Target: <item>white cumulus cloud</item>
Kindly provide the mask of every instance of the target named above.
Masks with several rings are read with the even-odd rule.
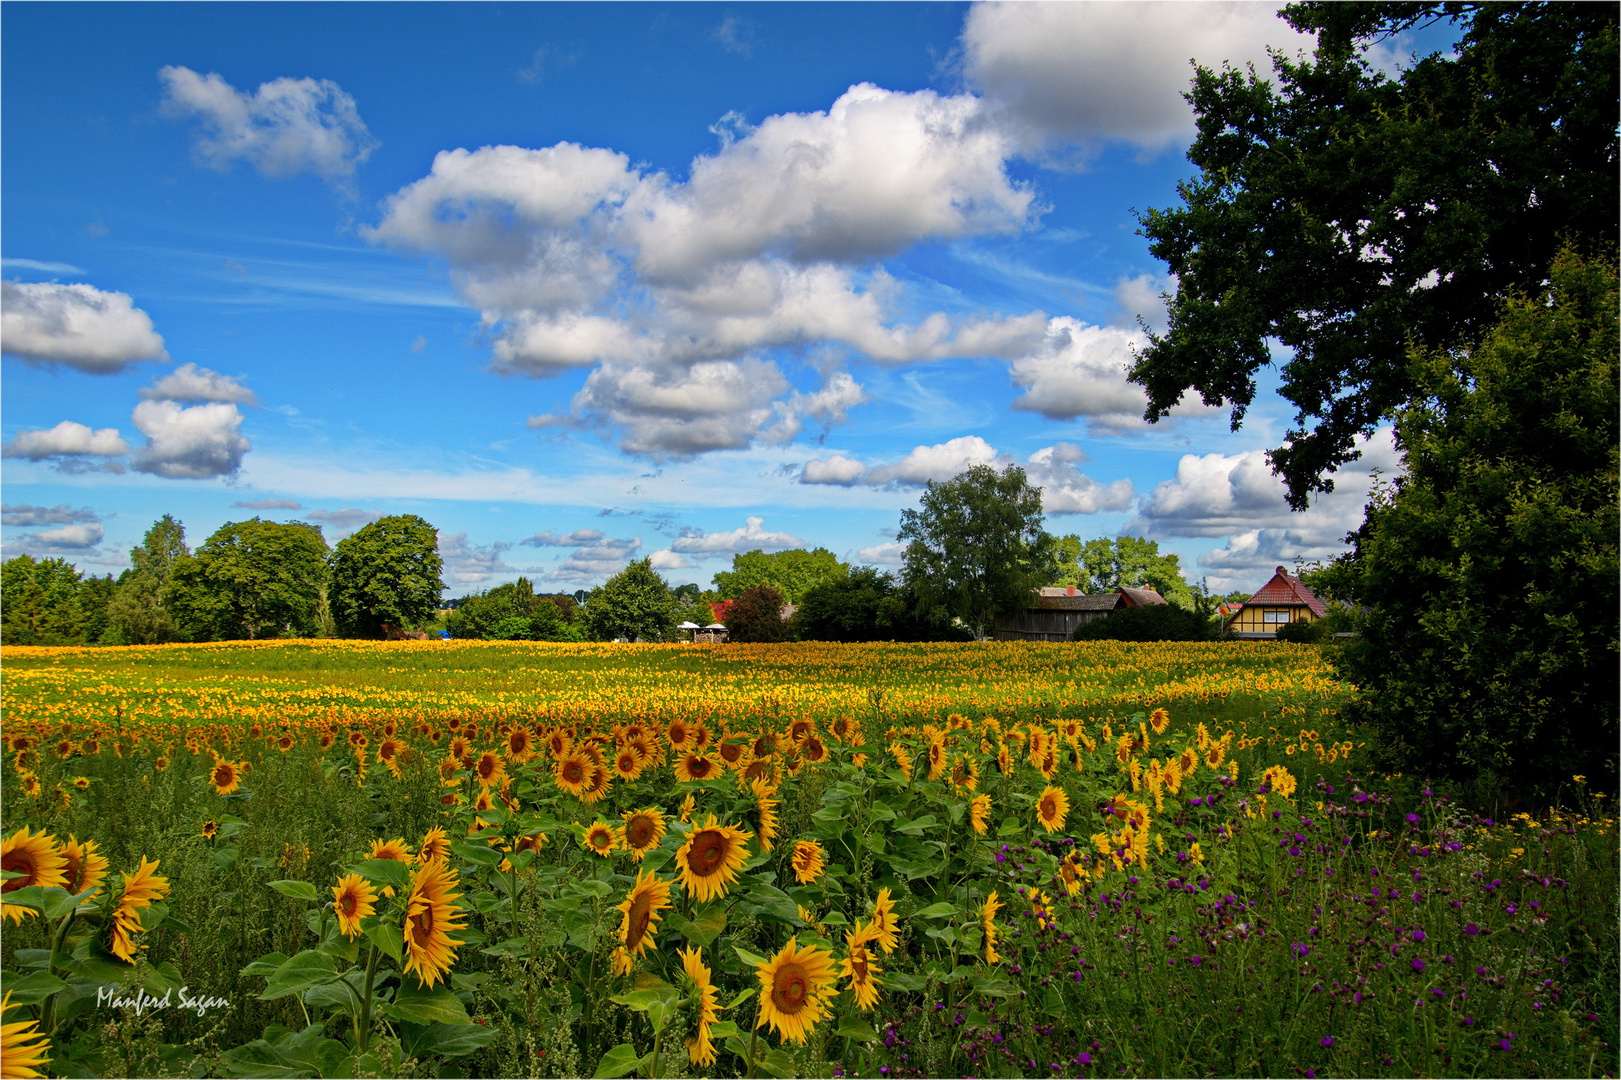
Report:
[[[23,458],[34,461],[72,457],[113,457],[128,453],[130,446],[115,428],[92,429],[88,426],[72,421],[62,421],[51,429],[19,431],[0,452],[4,457]]]
[[[524,540],[520,541],[520,545],[539,547],[578,547],[593,544],[603,539],[604,535],[600,530],[590,529],[577,529],[565,534],[559,535],[550,530],[539,532]]]
[[[59,363],[93,374],[113,374],[141,360],[167,361],[168,354],[147,313],[134,306],[131,296],[120,292],[105,292],[85,284],[25,283],[0,281],[0,348],[7,354],[33,363]]]
[[[97,522],[66,525],[57,528],[42,530],[30,535],[29,540],[34,544],[42,548],[53,549],[82,549],[94,547],[102,540],[105,531],[103,526]]]
[[[158,72],[164,87],[164,110],[172,116],[196,118],[198,129],[194,150],[199,162],[222,171],[238,160],[245,160],[266,177],[281,178],[309,171],[330,181],[350,177],[378,145],[362,121],[353,98],[332,81],[309,78],[279,78],[262,84],[251,94],[235,89],[217,73],[202,75],[184,66],[166,66]]]
[[[233,378],[188,362],[162,378],[152,385],[141,389],[138,395],[144,400],[165,400],[190,403],[205,402],[233,403],[254,406],[258,404],[256,395]]]
[[[572,368],[592,369],[566,412],[530,418],[532,426],[592,426],[615,435],[625,450],[656,456],[680,456],[795,438],[808,423],[837,424],[866,396],[848,372],[821,370],[819,385],[807,388],[763,351],[831,346],[891,364],[969,355],[1012,356],[1036,347],[1046,326],[1043,314],[950,316],[938,311],[910,322],[896,320],[901,288],[876,262],[922,241],[1022,230],[1038,213],[1032,189],[1011,179],[1005,166],[1012,148],[975,96],[892,92],[865,84],[850,87],[827,111],[775,115],[750,128],[735,117],[721,127],[722,147],[694,161],[685,180],[633,166],[626,154],[564,142],[538,150],[505,145],[441,152],[426,176],[385,199],[382,219],[366,233],[375,242],[444,258],[463,297],[483,313],[498,370],[542,377]]]
[[[895,540],[860,549],[857,554],[860,561],[864,564],[898,566],[903,564],[906,545]]]
[[[1314,46],[1312,37],[1297,33],[1277,16],[1278,5],[1267,3],[1091,0],[1085,3],[977,3],[969,12],[961,39],[968,82],[984,93],[1000,121],[1028,152],[1038,152],[1063,142],[1087,147],[1118,140],[1152,153],[1193,135],[1193,111],[1181,95],[1190,88],[1193,58],[1208,67],[1253,64],[1263,76],[1272,70],[1266,49],[1269,44],[1291,53]]]
[[[683,569],[692,569],[697,565],[690,561],[683,555],[671,549],[662,549],[650,553],[650,566],[654,569],[664,570]]]
[[[131,414],[135,425],[148,440],[136,453],[130,465],[136,470],[174,479],[207,479],[235,474],[251,444],[241,433],[242,415],[235,404],[213,403],[184,407],[173,401],[141,401]]]
[[[1291,564],[1295,558],[1326,559],[1345,550],[1344,536],[1360,525],[1376,471],[1388,478],[1401,474],[1403,466],[1389,427],[1359,441],[1362,457],[1334,472],[1335,491],[1316,495],[1307,510],[1296,512],[1288,508],[1283,481],[1273,474],[1262,450],[1235,454],[1183,455],[1173,478],[1159,483],[1122,532],[1153,537],[1226,537],[1224,546],[1198,557],[1199,565],[1211,571],[1213,582],[1243,581],[1278,564]]]
[[[845,486],[851,486],[864,477],[868,470],[867,465],[851,457],[837,453],[828,458],[809,461],[804,464],[801,479],[801,483]]]
[[[707,533],[691,528],[683,529],[681,534],[672,544],[670,550],[676,553],[704,555],[733,554],[758,549],[770,551],[805,547],[805,542],[788,533],[769,532],[763,529],[763,517],[748,516],[744,526],[734,530]]]

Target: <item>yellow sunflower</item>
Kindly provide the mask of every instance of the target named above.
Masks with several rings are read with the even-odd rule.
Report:
[[[998,769],[1004,776],[1011,776],[1013,771],[1013,763],[1010,750],[1005,743],[1000,743],[996,758]]]
[[[50,1043],[46,1035],[38,1031],[34,1019],[0,1024],[0,1076],[25,1080],[46,1075],[35,1068],[45,1066],[51,1059],[48,1054]],[[0,1001],[0,1017],[11,1008],[10,999],[11,995],[8,991]]]
[[[1225,759],[1225,745],[1219,742],[1212,742],[1206,750],[1204,760],[1207,767],[1214,770],[1220,767]]]
[[[984,902],[981,914],[984,939],[985,959],[987,963],[998,963],[1001,958],[995,949],[997,934],[994,922],[996,915],[1003,905],[999,902],[998,893],[993,890]]]
[[[0,843],[0,869],[25,875],[0,881],[0,895],[30,886],[65,886],[67,862],[53,836],[41,832],[34,835],[26,825]],[[36,914],[35,910],[17,905],[4,905],[3,915],[17,924]]]
[[[841,963],[840,976],[850,979],[849,988],[854,994],[858,1009],[868,1011],[877,1003],[879,990],[882,984],[878,977],[882,969],[875,964],[873,952],[867,947],[876,941],[877,935],[873,924],[858,921],[851,931],[846,932],[847,955]]]
[[[912,775],[912,763],[909,751],[900,742],[890,743],[889,750],[896,760],[897,765],[905,780],[910,782]]]
[[[871,914],[871,925],[874,932],[874,939],[883,949],[885,953],[893,952],[898,943],[898,936],[899,923],[894,911],[896,905],[890,895],[890,891],[887,887],[880,890],[875,898]]]
[[[791,859],[794,872],[799,884],[811,884],[819,878],[825,868],[825,853],[821,845],[815,841],[800,840],[796,842]]]
[[[611,789],[612,773],[604,763],[593,763],[582,790],[577,796],[583,804],[590,805],[605,799]]]
[[[757,795],[757,806],[759,825],[757,836],[762,851],[769,851],[773,849],[773,842],[776,836],[778,820],[776,809],[779,802],[763,792]]]
[[[791,939],[774,957],[756,969],[761,984],[759,1014],[755,1027],[770,1024],[782,1039],[803,1044],[816,1023],[828,1015],[825,998],[833,988],[835,977],[832,952],[816,948],[800,949],[795,940]]]
[[[592,853],[604,858],[610,857],[620,846],[619,838],[616,829],[599,819],[582,832],[582,844]]]
[[[507,776],[505,765],[499,754],[492,750],[486,750],[477,758],[473,769],[476,779],[483,788],[497,787]]]
[[[970,823],[976,835],[986,835],[988,819],[992,808],[992,802],[990,794],[980,794],[972,800],[969,807],[970,817]]]
[[[524,764],[533,757],[533,742],[531,734],[527,728],[521,725],[514,728],[507,736],[505,742],[508,757],[516,764]]]
[[[697,1006],[695,1034],[686,1040],[690,1064],[711,1065],[716,1061],[716,1053],[711,1038],[711,1028],[718,1016],[717,991],[712,981],[710,969],[703,964],[701,949],[697,947],[679,950],[682,961],[683,971],[692,984],[694,999]]]
[[[645,758],[634,746],[626,745],[617,751],[614,758],[613,772],[621,779],[631,781],[637,779],[643,767]]]
[[[447,976],[455,961],[455,948],[464,942],[449,936],[451,932],[463,929],[465,924],[453,921],[458,914],[453,902],[462,895],[452,891],[457,885],[457,872],[441,861],[425,863],[415,872],[407,902],[407,913],[404,927],[405,971],[415,973],[420,982],[430,987]]]
[[[722,770],[714,759],[700,753],[689,751],[678,759],[675,766],[675,775],[679,782],[695,782],[711,779]]]
[[[351,873],[341,878],[332,889],[334,900],[332,905],[337,917],[339,929],[344,936],[352,938],[361,932],[361,920],[375,913],[376,890],[361,875]]]
[[[659,912],[672,907],[668,884],[656,877],[651,870],[641,872],[625,899],[618,907],[624,916],[618,931],[620,946],[615,952],[614,962],[616,974],[629,974],[631,961],[653,945],[657,924],[660,920]]]
[[[1055,832],[1062,828],[1070,806],[1069,800],[1066,794],[1061,788],[1050,785],[1045,787],[1037,803],[1037,818],[1048,833]]]
[[[977,761],[967,753],[958,756],[951,768],[951,782],[956,789],[962,791],[974,791],[978,788],[980,771]]]
[[[136,872],[123,875],[123,890],[113,916],[110,944],[110,952],[127,963],[134,963],[139,950],[145,947],[136,945],[135,936],[142,929],[139,911],[150,906],[152,902],[168,895],[170,886],[166,878],[156,876],[159,861],[148,861],[143,855]]]
[[[584,793],[586,784],[591,780],[590,760],[584,753],[570,750],[558,760],[554,770],[554,776],[557,786],[577,798]]]
[[[746,860],[746,845],[749,835],[747,831],[728,825],[719,825],[712,813],[702,826],[693,830],[685,843],[677,852],[676,860],[683,889],[697,901],[704,902],[724,896]]]
[[[648,852],[657,846],[667,832],[662,813],[655,807],[640,810],[623,812],[621,816],[624,822],[622,829],[623,842],[638,862]]]
[[[242,765],[219,757],[211,767],[209,779],[218,794],[223,796],[233,793],[240,787]]]
[[[688,792],[684,797],[679,813],[681,823],[685,824],[690,823],[692,816],[697,808],[696,801],[692,793]]]
[[[447,860],[450,850],[450,843],[446,832],[443,828],[435,826],[431,828],[424,837],[416,855],[416,862],[420,864],[442,863]]]
[[[62,845],[60,852],[65,862],[63,887],[68,893],[76,895],[89,889],[98,889],[105,878],[109,861],[99,853],[96,842],[90,839],[80,844],[71,833],[68,842]]]

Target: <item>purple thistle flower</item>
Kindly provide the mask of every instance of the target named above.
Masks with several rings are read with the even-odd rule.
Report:
[[[1416,958],[1411,961],[1412,969],[1416,972],[1421,972],[1425,970],[1426,965],[1424,960]]]
[[[1325,1048],[1331,1047],[1334,1045],[1335,1041],[1333,1036],[1324,1036],[1320,1041],[1320,1045]]]

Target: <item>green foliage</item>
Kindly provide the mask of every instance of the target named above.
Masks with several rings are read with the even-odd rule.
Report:
[[[169,608],[191,641],[254,639],[279,636],[315,637],[328,574],[328,548],[319,527],[299,522],[284,523],[268,522],[256,517],[249,521],[225,524],[191,554],[175,561],[169,588]]]
[[[55,645],[84,644],[89,620],[84,605],[86,589],[76,568],[61,558],[36,559],[25,554],[5,561],[0,570],[0,642],[23,645]]]
[[[130,550],[132,566],[119,577],[117,589],[108,606],[107,616],[110,628],[123,641],[130,644],[157,644],[179,640],[184,637],[169,609],[169,584],[175,563],[189,556],[183,525],[171,515],[165,514],[148,530],[141,545]]]
[[[714,574],[715,589],[719,599],[739,599],[749,587],[762,584],[772,586],[783,596],[786,603],[798,604],[810,589],[824,582],[842,580],[850,571],[829,549],[819,547],[811,550],[790,549],[768,554],[758,549],[734,555],[731,570]]]
[[[564,641],[583,641],[583,636],[572,622],[577,606],[572,596],[564,594],[536,594],[529,579],[521,577],[516,581],[465,597],[446,617],[446,628],[453,638],[466,639]]]
[[[926,618],[937,612],[963,620],[977,639],[983,639],[996,613],[1025,605],[1032,592],[1052,579],[1055,544],[1044,528],[1040,489],[1029,485],[1024,469],[1011,465],[999,473],[987,465],[975,465],[947,482],[928,483],[917,510],[903,509],[898,539],[907,543],[902,580],[917,599],[917,612]]]
[[[1169,604],[1118,609],[1105,617],[1080,625],[1073,636],[1075,641],[1120,641],[1143,642],[1179,641],[1210,641],[1218,636],[1218,627],[1206,617],[1192,610]]]
[[[958,640],[964,635],[943,623],[931,625],[920,621],[913,613],[916,603],[892,576],[874,567],[854,567],[845,578],[821,583],[808,591],[793,617],[797,635],[802,639],[840,642]]]
[[[748,587],[728,608],[725,621],[730,641],[746,643],[781,642],[789,638],[789,623],[781,615],[784,600],[782,594],[771,585],[759,584]]]
[[[380,637],[384,624],[404,627],[433,618],[443,589],[442,562],[437,549],[437,533],[433,526],[416,515],[393,515],[374,521],[335,545],[330,592],[332,612],[340,631],[349,636]]]
[[[1452,349],[1481,337],[1505,296],[1539,287],[1558,248],[1567,241],[1612,259],[1617,243],[1618,172],[1617,9],[1614,4],[1313,3],[1289,6],[1284,15],[1295,27],[1320,34],[1314,58],[1300,63],[1275,56],[1275,77],[1199,68],[1191,94],[1199,132],[1187,155],[1200,174],[1180,187],[1181,208],[1149,211],[1141,220],[1152,251],[1178,280],[1165,335],[1154,335],[1130,375],[1149,392],[1148,417],[1161,418],[1192,388],[1208,403],[1229,403],[1236,426],[1255,397],[1257,370],[1272,367],[1279,342],[1289,351],[1279,392],[1297,407],[1299,424],[1270,455],[1298,509],[1314,490],[1330,490],[1326,472],[1355,455],[1355,438],[1422,393],[1407,362],[1408,344]],[[1392,79],[1363,60],[1360,47],[1434,19],[1452,19],[1465,29],[1457,56],[1431,55]]]
[[[1056,540],[1059,571],[1050,584],[1058,586],[1075,586],[1079,591],[1091,594],[1110,592],[1122,587],[1153,589],[1170,602],[1189,608],[1194,607],[1194,591],[1182,576],[1178,555],[1172,553],[1160,554],[1156,540],[1127,536],[1082,541],[1078,535],[1069,534]]]
[[[631,563],[591,595],[583,613],[586,625],[594,640],[662,641],[672,636],[677,621],[675,598],[662,579],[652,569],[648,558]]]
[[[1278,626],[1275,632],[1275,641],[1303,644],[1314,644],[1323,642],[1329,637],[1330,625],[1326,619],[1310,620],[1302,619]]]
[[[1513,780],[1522,792],[1547,791],[1576,773],[1615,782],[1617,734],[1617,354],[1616,275],[1612,266],[1566,254],[1555,263],[1547,295],[1508,302],[1498,325],[1467,353],[1415,352],[1413,374],[1426,398],[1403,412],[1396,428],[1409,471],[1377,495],[1343,569],[1354,580],[1353,597],[1371,610],[1338,662],[1363,693],[1353,715],[1376,730],[1386,761],[1397,767],[1460,778],[1488,771]]]

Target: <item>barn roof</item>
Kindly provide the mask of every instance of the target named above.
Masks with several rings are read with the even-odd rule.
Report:
[[[1326,614],[1326,607],[1299,578],[1288,575],[1282,566],[1277,566],[1273,577],[1243,605],[1288,606],[1305,606],[1320,618]]]
[[[1118,605],[1119,599],[1117,592],[1093,595],[1077,593],[1072,594],[1061,588],[1043,588],[1031,606],[1037,609],[1046,610],[1111,611]]]
[[[1152,589],[1121,587],[1118,593],[1128,602],[1128,606],[1142,606],[1163,605],[1168,603],[1157,591]]]

